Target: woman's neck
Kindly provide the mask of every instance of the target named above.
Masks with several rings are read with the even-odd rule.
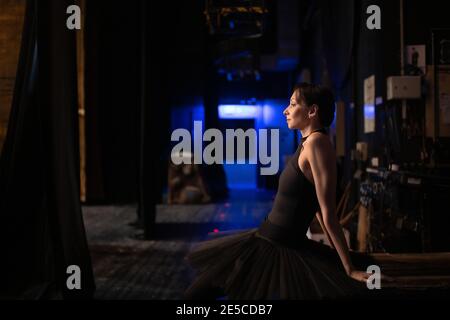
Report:
[[[315,126],[313,127],[309,127],[299,131],[301,131],[301,134],[304,139],[305,138],[310,135],[310,134],[323,128],[323,126]]]

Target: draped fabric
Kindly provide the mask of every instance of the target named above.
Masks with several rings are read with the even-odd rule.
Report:
[[[140,129],[142,118],[140,112],[141,95],[146,93],[141,91],[141,74],[146,72],[140,58],[142,23],[138,17],[146,12],[140,8],[140,1],[135,0],[125,3],[115,0],[95,0],[86,2],[84,31],[85,35],[85,54],[86,130],[86,198],[88,203],[129,204],[138,202],[139,156]],[[161,79],[156,86],[162,91]]]
[[[333,85],[338,92],[344,88],[349,80],[350,72],[350,67],[352,60],[352,54],[354,42],[355,18],[355,7],[354,0],[341,1],[321,0],[320,4],[323,48],[327,66]]]
[[[187,299],[198,299],[201,293],[194,288],[218,288],[217,292],[224,292],[229,300],[292,300],[345,299],[360,298],[369,293],[364,284],[350,278],[343,269],[336,251],[324,245],[309,239],[300,240],[293,246],[287,246],[264,236],[256,228],[233,233],[196,244],[186,258],[187,262],[197,271],[197,277],[185,294]],[[367,263],[368,259],[361,255],[355,257],[351,259]],[[211,296],[204,299],[216,298]],[[269,226],[276,226],[269,222]]]
[[[0,296],[11,298],[91,298],[95,288],[92,269],[79,200],[79,174],[77,132],[77,97],[75,31],[66,29],[66,10],[71,1],[65,0],[28,0],[14,94],[7,135],[0,162],[0,249],[2,253]],[[80,267],[81,290],[69,290],[66,285],[67,269],[71,264]]]

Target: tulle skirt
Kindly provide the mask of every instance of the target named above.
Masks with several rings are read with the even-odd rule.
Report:
[[[343,269],[336,251],[327,246],[303,237],[297,239],[289,238],[283,230],[266,220],[260,228],[251,229],[198,243],[190,252],[186,258],[189,263],[198,273],[195,283],[207,286],[221,288],[229,299],[237,300],[262,299],[346,299],[361,297],[367,290],[366,284],[357,281],[347,276]]]

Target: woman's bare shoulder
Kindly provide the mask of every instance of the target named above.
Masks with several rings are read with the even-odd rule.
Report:
[[[335,152],[334,147],[330,140],[328,135],[322,134],[314,134],[309,137],[306,142],[309,142],[305,146],[305,156],[308,162],[313,161],[317,161],[320,159],[328,159],[331,161],[335,160]]]
[[[333,146],[328,135],[323,134],[319,133],[314,133],[310,135],[306,141],[308,143],[305,143],[305,147],[314,148],[324,148],[326,149],[333,148]]]

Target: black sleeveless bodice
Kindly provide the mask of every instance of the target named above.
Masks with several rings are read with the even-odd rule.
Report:
[[[311,222],[319,208],[315,187],[306,177],[301,170],[298,164],[298,160],[302,147],[302,143],[308,138],[305,137],[287,164],[280,176],[278,189],[272,209],[268,216],[268,220],[272,224],[282,228],[279,233],[288,233],[291,231],[295,238],[301,238],[305,237],[308,228]],[[319,129],[312,132],[321,132],[326,134],[326,129]],[[271,232],[270,237],[273,238],[273,232]]]

